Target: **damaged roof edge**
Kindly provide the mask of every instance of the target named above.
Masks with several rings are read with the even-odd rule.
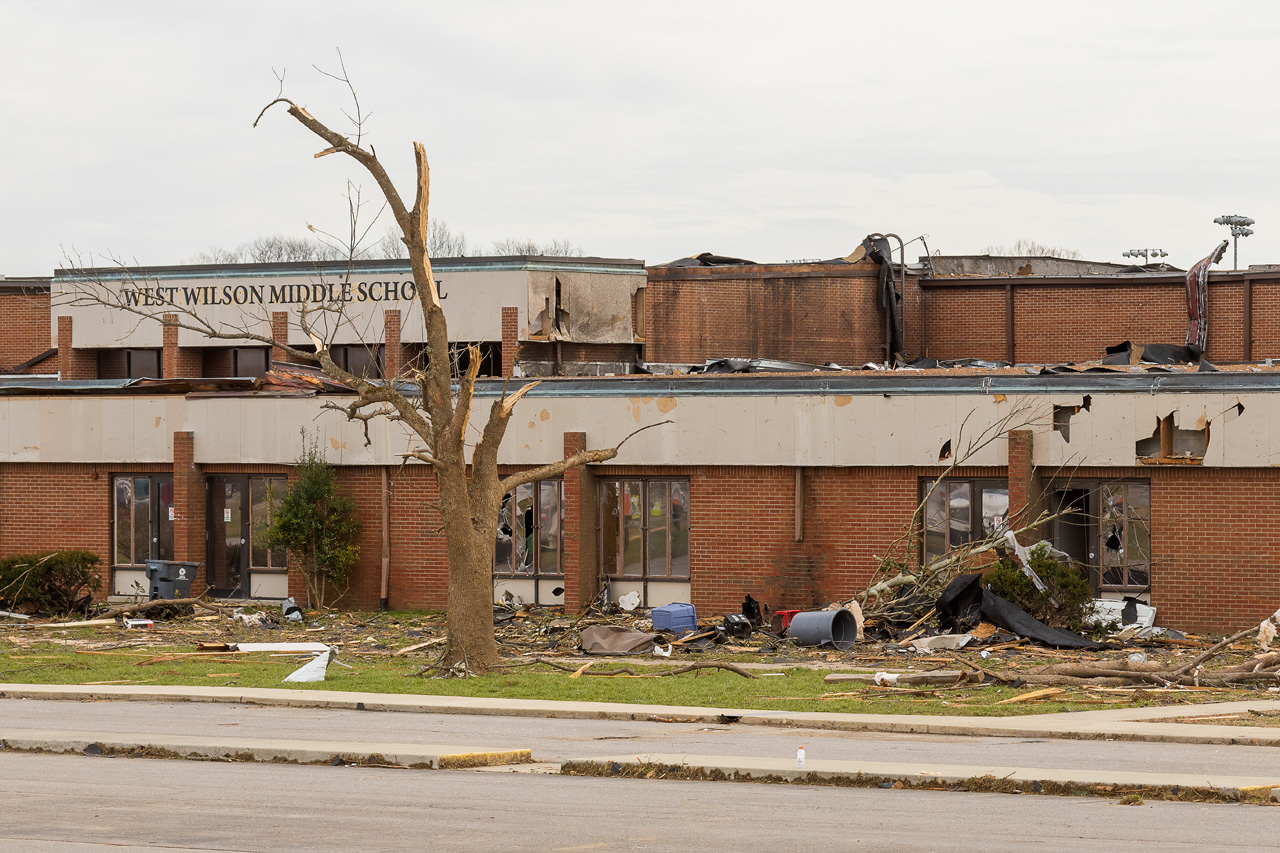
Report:
[[[1235,393],[1280,391],[1280,373],[1233,373],[1137,374],[1117,373],[1061,374],[1026,376],[1006,375],[920,376],[905,378],[880,373],[860,373],[787,376],[765,374],[682,376],[605,377],[585,379],[544,379],[526,395],[532,397],[699,396],[925,395],[956,394],[999,394],[1014,395],[1043,394],[1165,392]],[[477,382],[476,395],[484,398],[500,397],[506,384],[508,394],[535,380],[481,380]]]

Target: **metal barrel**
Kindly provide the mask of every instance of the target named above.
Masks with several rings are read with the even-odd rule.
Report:
[[[840,609],[798,613],[792,618],[787,634],[802,645],[830,645],[839,650],[849,649],[855,643],[857,636],[857,629],[854,617],[848,610]]]

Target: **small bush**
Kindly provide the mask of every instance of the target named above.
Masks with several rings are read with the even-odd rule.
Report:
[[[1094,596],[1085,573],[1081,568],[1071,563],[1065,563],[1052,556],[1047,546],[1041,543],[1030,551],[1030,566],[1047,587],[1047,591],[1040,592],[1030,579],[1010,560],[1001,560],[995,569],[984,577],[984,582],[990,591],[1014,604],[1045,624],[1075,632],[1083,632],[1090,621]]]
[[[7,609],[30,607],[41,613],[64,614],[78,609],[101,586],[101,577],[97,567],[99,556],[87,551],[67,550],[0,558],[0,603]]]
[[[302,434],[303,449],[295,464],[294,475],[287,490],[276,507],[266,538],[270,547],[288,548],[292,565],[299,569],[306,583],[308,606],[323,607],[327,588],[345,589],[352,569],[359,558],[360,548],[358,538],[362,527],[353,498],[338,493],[336,470],[325,459],[317,438],[308,440],[305,429]]]

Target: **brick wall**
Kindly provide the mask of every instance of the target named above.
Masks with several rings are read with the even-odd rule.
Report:
[[[282,311],[274,311],[271,316],[272,340],[288,345],[288,312]],[[278,347],[272,347],[271,362],[289,361],[284,351]]]
[[[877,304],[878,268],[873,262],[850,265],[760,265],[748,267],[650,267],[646,295],[646,359],[657,362],[699,362],[709,357],[760,357],[821,363],[832,361],[845,365],[884,360],[884,317]],[[916,279],[908,279],[903,304],[906,350],[918,353],[923,309]]]
[[[400,375],[406,363],[405,353],[401,341],[401,312],[397,309],[384,309],[383,314],[384,333],[383,337],[384,347],[384,375],[388,378],[394,378]]]
[[[596,479],[619,476],[683,476],[690,480],[691,598],[704,616],[737,611],[746,593],[779,608],[807,608],[848,597],[864,589],[890,544],[898,538],[917,503],[920,479],[938,475],[940,468],[802,468],[803,537],[795,541],[795,468],[741,467],[650,468],[603,466],[565,476],[565,579],[567,606],[573,612],[589,598],[598,568]],[[1230,632],[1260,620],[1280,606],[1280,500],[1280,472],[1269,469],[1219,469],[1173,466],[1073,470],[1074,480],[1147,479],[1151,486],[1152,596],[1160,624],[1189,631]],[[248,465],[193,466],[195,437],[187,432],[175,433],[175,464],[127,465],[5,463],[0,466],[0,555],[78,547],[101,555],[105,579],[111,558],[111,476],[117,473],[174,472],[175,558],[204,561],[204,477],[213,473],[284,473],[288,467]],[[430,506],[436,495],[434,476],[424,465],[391,470],[391,608],[441,609],[446,602],[448,561],[438,513]],[[348,593],[333,603],[347,609],[375,609],[380,599],[382,483],[379,467],[340,467],[340,488],[355,498],[364,524],[361,555]],[[956,470],[955,476],[1004,476],[1003,468]],[[305,599],[300,576],[291,576],[290,593]],[[1010,477],[1011,500],[1018,502],[1019,479]],[[566,453],[575,448],[573,433],[566,435]]]
[[[166,464],[131,465],[127,467],[90,464],[0,463],[0,556],[64,549],[86,550],[99,555],[99,567],[103,582],[95,597],[103,598],[109,593],[111,579],[112,474],[166,472],[172,468]]]
[[[49,293],[43,292],[0,292],[0,317],[4,317],[4,334],[0,336],[0,369],[8,370],[48,350],[54,345],[51,340],[51,321]],[[44,373],[57,371],[57,357],[53,357],[24,371],[28,373]]]
[[[163,328],[162,369],[163,377],[167,379],[178,378],[197,378],[202,376],[203,364],[202,351],[198,348],[179,347],[178,342],[179,330],[176,324],[178,318],[176,314],[164,314],[163,319],[165,324]]]
[[[61,378],[65,380],[90,380],[99,378],[96,350],[77,350],[73,348],[73,319],[69,316],[60,316],[57,321],[58,329],[57,335],[59,353],[57,359],[57,368],[61,373]]]
[[[501,312],[502,343],[501,350],[502,363],[501,376],[510,377],[519,353],[519,312],[517,307],[502,307]]]
[[[1012,285],[1015,357],[1018,362],[1049,363],[1088,361],[1104,356],[1106,347],[1128,340],[1138,343],[1184,343],[1187,323],[1185,286],[1181,276],[1165,276],[1154,281],[1061,279],[1047,282],[1016,278],[949,281],[935,278],[924,285],[925,352],[932,357],[1005,359],[1008,353],[1006,285]],[[1254,279],[1252,300],[1253,322],[1251,352],[1245,352],[1244,283],[1239,274],[1212,278],[1209,290],[1209,333],[1207,359],[1226,363],[1280,355],[1280,281]]]
[[[209,348],[202,348],[201,354],[201,377],[228,377],[233,375],[233,368],[232,349],[227,347],[213,347]]]

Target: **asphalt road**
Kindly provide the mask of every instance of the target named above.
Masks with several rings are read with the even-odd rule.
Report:
[[[207,735],[220,733],[237,737],[327,739],[462,744],[500,748],[531,748],[536,761],[559,761],[625,753],[662,752],[794,758],[797,746],[804,745],[808,759],[845,759],[923,763],[981,764],[1064,769],[1104,769],[1262,776],[1274,775],[1280,762],[1280,748],[1265,747],[842,732],[757,726],[584,720],[307,709],[205,703],[113,701],[98,702],[0,699],[0,727],[136,733]]]
[[[11,754],[0,757],[0,849],[28,851],[216,850],[221,851],[571,851],[594,850],[661,851],[939,851],[1025,850],[1103,853],[1158,849],[1164,851],[1274,851],[1277,810],[1259,806],[1158,803],[1126,807],[1101,799],[778,786],[756,784],[581,778],[472,771],[428,771]]]

